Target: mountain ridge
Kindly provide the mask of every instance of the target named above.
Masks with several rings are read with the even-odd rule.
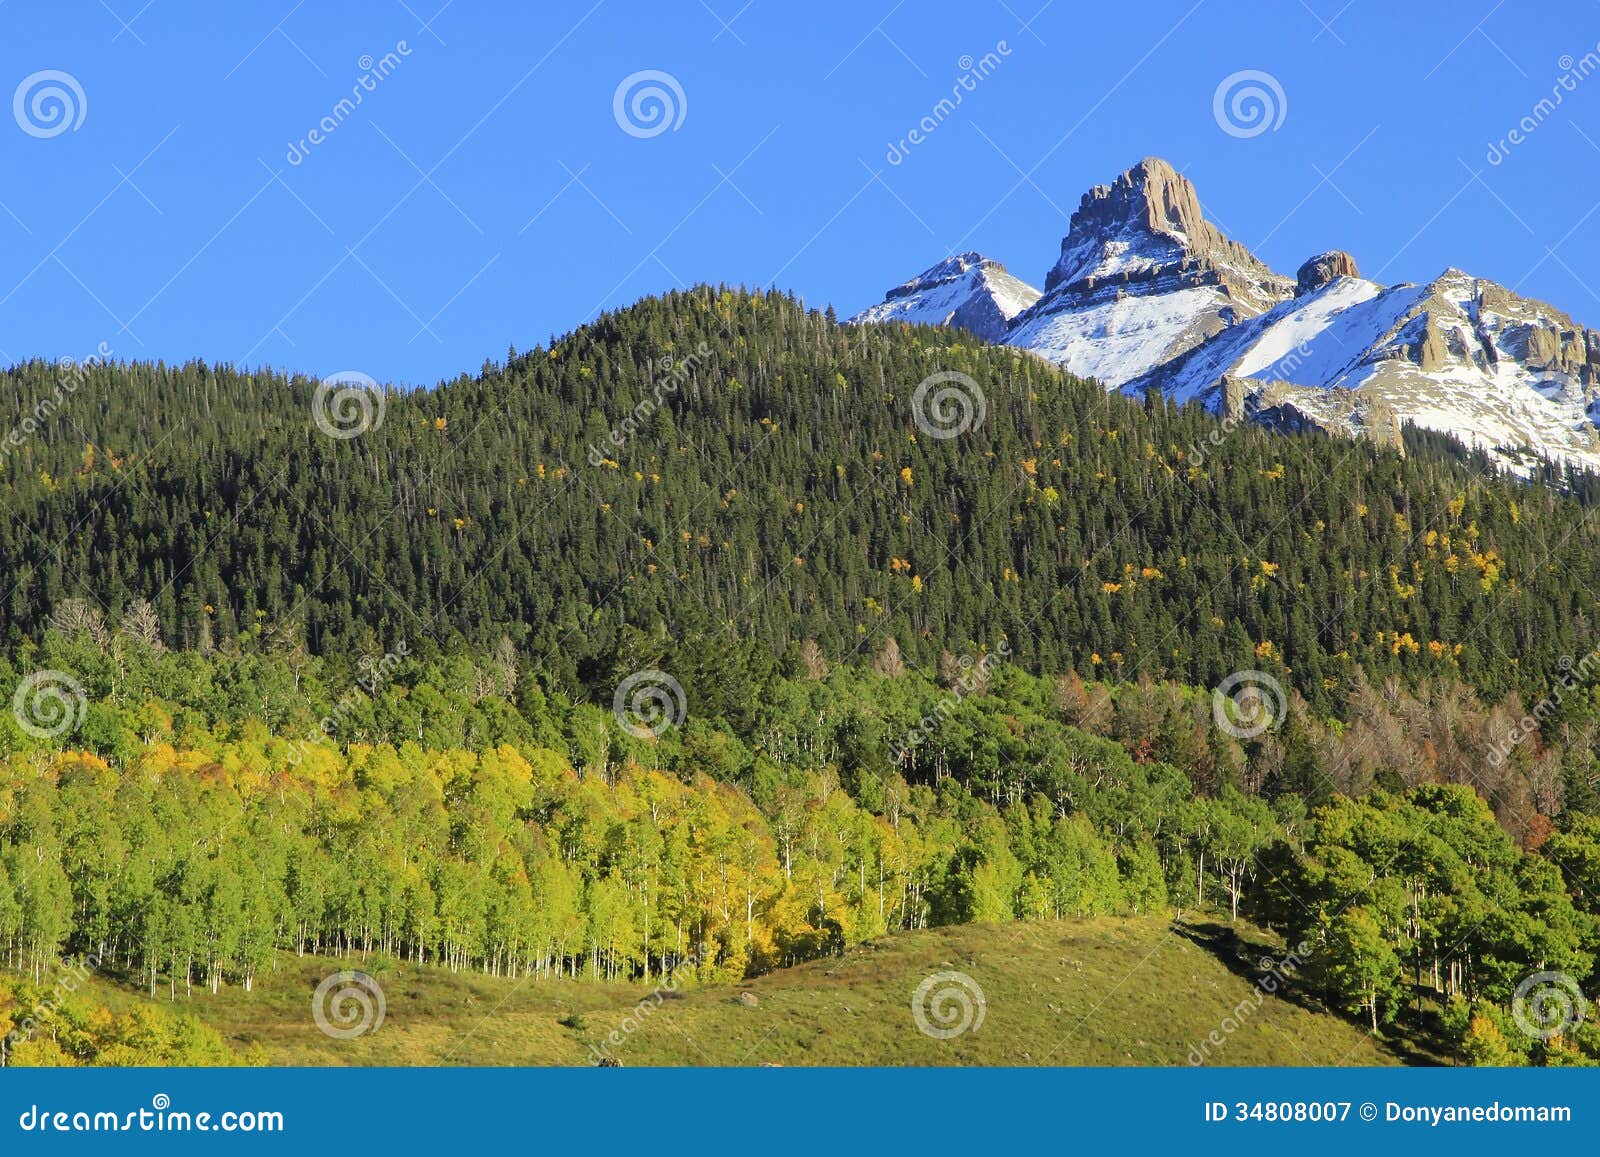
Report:
[[[1600,472],[1600,337],[1558,308],[1452,267],[1426,283],[1384,285],[1361,276],[1354,256],[1336,248],[1313,255],[1290,277],[1279,274],[1207,220],[1193,183],[1160,158],[1149,157],[1083,195],[1039,298],[998,328],[990,318],[977,336],[1033,352],[1103,386],[1138,395],[1155,388],[1175,401],[1198,401],[1214,413],[1345,435],[1365,435],[1396,446],[1403,423],[1449,434],[1490,454],[1500,468],[1528,476],[1548,462]],[[878,307],[859,312],[850,321],[916,320]],[[950,310],[941,324],[961,325],[960,310]]]

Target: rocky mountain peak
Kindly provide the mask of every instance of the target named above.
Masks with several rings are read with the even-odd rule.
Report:
[[[962,326],[982,337],[1030,351],[1078,375],[1139,396],[1154,387],[1176,402],[1199,402],[1229,417],[1242,416],[1281,429],[1313,429],[1397,441],[1403,422],[1450,432],[1515,471],[1530,474],[1543,459],[1600,470],[1600,335],[1555,307],[1452,267],[1425,284],[1382,285],[1362,277],[1350,253],[1330,249],[1303,262],[1293,280],[1277,274],[1207,220],[1195,186],[1167,162],[1151,156],[1082,196],[1042,296],[976,252],[949,256],[852,320]]]
[[[905,282],[888,290],[885,299],[892,300],[908,296],[922,290],[945,284],[963,277],[972,270],[986,267],[1004,272],[1004,267],[999,263],[975,251],[968,251],[947,258]]]
[[[1114,386],[1174,357],[1240,320],[1263,312],[1292,296],[1293,282],[1277,274],[1206,220],[1195,186],[1163,159],[1146,158],[1106,185],[1095,185],[1081,198],[1040,301],[1016,319],[1006,341],[1030,348],[1080,374]]]
[[[1084,240],[1091,237],[1115,235],[1131,229],[1189,237],[1201,231],[1204,221],[1197,193],[1192,183],[1160,158],[1146,158],[1120,175],[1111,183],[1094,186],[1082,196],[1079,207],[1071,219],[1069,235]]]
[[[1121,174],[1110,184],[1096,185],[1083,195],[1062,244],[1061,256],[1046,278],[1046,294],[1060,286],[1083,290],[1114,282],[1136,282],[1171,272],[1232,274],[1263,308],[1287,296],[1288,283],[1262,264],[1248,249],[1224,235],[1205,218],[1195,185],[1164,160],[1149,156]],[[1195,285],[1206,278],[1190,277]]]
[[[1330,250],[1310,258],[1301,265],[1297,273],[1297,296],[1312,292],[1339,277],[1358,278],[1360,274],[1354,256],[1342,250]]]
[[[1002,264],[977,252],[969,251],[950,256],[888,291],[883,302],[860,312],[849,320],[856,323],[907,322],[916,324],[957,326],[990,341],[1001,341],[1013,319],[1039,299],[1040,292],[1009,273]]]

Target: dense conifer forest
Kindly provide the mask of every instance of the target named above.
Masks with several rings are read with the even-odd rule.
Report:
[[[833,657],[871,653],[891,635],[912,664],[1009,644],[1016,660],[1034,671],[1177,679],[1208,686],[1240,668],[1277,665],[1319,709],[1338,707],[1339,687],[1357,665],[1375,677],[1458,678],[1486,692],[1545,692],[1561,659],[1588,651],[1600,577],[1600,537],[1580,506],[1549,489],[1493,480],[1442,453],[1377,451],[1366,443],[1224,425],[1198,412],[1110,397],[1024,353],[976,344],[958,331],[844,326],[781,295],[702,290],[646,300],[557,341],[430,390],[387,394],[379,424],[348,440],[327,437],[312,420],[314,381],[203,365],[111,364],[73,371],[74,389],[1,463],[0,634],[10,649],[38,636],[62,600],[81,597],[115,616],[134,598],[149,601],[171,645],[204,650],[263,629],[289,633],[312,654],[336,654],[399,638],[492,647],[502,635],[570,692],[589,683],[630,634],[760,640],[773,653],[808,638]],[[914,423],[913,393],[934,372],[968,373],[985,395],[985,420],[956,438],[931,438]],[[9,371],[6,391],[23,413],[57,392],[61,368],[37,361]],[[630,437],[610,438],[638,408],[647,411]]]

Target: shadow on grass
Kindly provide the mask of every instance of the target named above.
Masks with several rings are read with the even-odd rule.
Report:
[[[1251,985],[1259,985],[1270,976],[1277,975],[1277,989],[1271,995],[1311,1013],[1338,1018],[1364,1029],[1360,1021],[1326,1002],[1310,989],[1305,977],[1291,968],[1273,971],[1273,964],[1284,960],[1286,950],[1246,923],[1234,925],[1200,918],[1179,918],[1173,920],[1173,931],[1208,953],[1228,970]],[[1413,997],[1394,1024],[1389,1025],[1374,1043],[1401,1063],[1412,1066],[1431,1067],[1450,1064],[1453,1051],[1442,1026],[1440,1003],[1431,991],[1413,985]]]

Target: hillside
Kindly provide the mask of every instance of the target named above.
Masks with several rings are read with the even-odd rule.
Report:
[[[1221,929],[1199,932],[1158,917],[999,926],[975,925],[893,935],[853,947],[842,956],[781,970],[739,985],[686,986],[654,1004],[643,985],[508,981],[395,964],[377,974],[386,997],[384,1021],[376,1032],[350,1040],[335,1040],[318,1031],[309,1014],[310,993],[328,972],[363,966],[359,960],[284,957],[250,995],[234,988],[177,1005],[272,1065],[589,1065],[613,1029],[625,1042],[606,1050],[624,1065],[1185,1065],[1192,1049],[1244,1003],[1255,1004],[1256,961],[1271,949],[1255,944],[1246,960],[1222,953],[1211,940]],[[1293,995],[1268,998],[1213,1050],[1211,1063],[1230,1065],[1379,1065],[1429,1060],[1404,1043],[1383,1044]],[[925,976],[944,970],[959,970],[975,979],[986,1000],[982,1025],[945,1041],[919,1032],[911,1012],[911,996]],[[125,989],[101,982],[96,987],[118,1005],[144,1004]]]
[[[785,297],[699,290],[644,301],[555,342],[425,392],[331,396],[309,380],[195,364],[90,366],[60,408],[0,462],[0,571],[13,577],[0,603],[0,637],[13,654],[72,599],[93,603],[112,621],[142,598],[169,645],[204,650],[268,635],[314,654],[351,654],[406,638],[414,650],[509,642],[552,683],[577,694],[644,665],[645,637],[700,638],[714,667],[731,639],[777,654],[810,638],[834,661],[872,652],[891,636],[912,663],[1008,646],[1015,660],[1037,671],[1132,679],[1142,674],[1212,687],[1233,670],[1268,667],[1320,709],[1337,711],[1353,668],[1409,681],[1456,677],[1488,693],[1544,694],[1561,659],[1587,652],[1600,588],[1600,533],[1576,503],[1543,489],[1486,480],[1469,467],[1314,435],[1274,435],[1168,405],[1111,397],[1026,353],[982,345],[958,331],[901,326],[843,327]],[[971,420],[951,438],[930,425],[928,378],[964,374]],[[35,361],[3,376],[12,404],[27,407],[57,388],[57,367]]]
[[[282,955],[390,957],[414,968],[430,1015],[456,1000],[445,976],[544,977],[573,1001],[692,962],[699,979],[726,985],[931,928],[1157,914],[1179,904],[1253,921],[1309,951],[1305,987],[1380,1035],[1407,1023],[1418,991],[1443,1009],[1438,1035],[1479,1063],[1559,1063],[1600,1056],[1600,1030],[1570,1019],[1531,1033],[1524,985],[1555,974],[1574,987],[1595,972],[1600,716],[1590,654],[1600,537],[1577,499],[1488,476],[1414,438],[1417,454],[1219,423],[1197,408],[1113,397],[1030,356],[919,326],[845,327],[784,297],[701,290],[653,300],[429,393],[382,393],[195,366],[92,366],[73,406],[6,455],[0,565],[8,575],[0,716],[0,946],[30,972],[88,953],[150,993],[269,988]],[[9,378],[27,397],[48,386],[49,367],[33,363]],[[738,1036],[714,1004],[704,1033]],[[1116,1046],[1136,1056],[1157,1038],[1147,1031]]]

